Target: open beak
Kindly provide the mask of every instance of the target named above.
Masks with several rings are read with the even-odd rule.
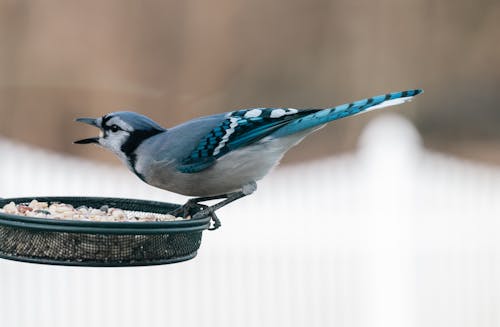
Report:
[[[96,120],[97,119],[91,118],[78,118],[74,121],[84,123],[93,126],[98,127]]]
[[[98,137],[94,137],[92,138],[88,138],[75,141],[74,140],[74,144],[89,144],[94,143],[99,144],[99,139]],[[96,127],[98,127],[96,119],[92,118],[77,118],[75,121],[83,123]]]
[[[99,142],[99,138],[97,137],[93,137],[95,138],[88,138],[79,140],[72,142],[75,144],[89,144],[93,143],[98,144]]]

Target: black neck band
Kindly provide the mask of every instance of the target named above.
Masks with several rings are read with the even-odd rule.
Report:
[[[154,129],[156,130],[141,131],[137,131],[131,132],[126,142],[122,145],[121,150],[127,157],[130,157],[135,151],[140,144],[147,139],[151,137],[160,133],[164,132],[164,130],[158,130]]]

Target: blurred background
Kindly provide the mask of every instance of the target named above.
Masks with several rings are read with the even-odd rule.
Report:
[[[498,147],[500,112],[497,108],[500,76],[500,4],[491,0],[465,1],[396,0],[358,1],[337,0],[247,1],[88,1],[82,2],[1,0],[0,5],[0,113],[0,134],[46,148],[82,156],[110,160],[111,156],[91,148],[74,147],[70,141],[91,132],[72,122],[77,116],[97,116],[123,109],[131,109],[145,114],[167,127],[201,115],[259,106],[328,107],[378,94],[410,88],[423,88],[427,93],[416,104],[400,111],[416,124],[428,146],[474,159],[500,163]],[[353,149],[361,129],[372,116],[339,122],[287,156],[286,162],[302,161]]]
[[[0,197],[48,195],[84,195],[115,196],[183,202],[185,198],[147,186],[126,171],[111,154],[95,147],[74,146],[71,141],[95,135],[96,130],[74,123],[75,117],[96,116],[123,109],[138,111],[169,127],[198,116],[250,107],[328,107],[391,91],[422,87],[426,93],[405,106],[334,122],[291,150],[280,167],[260,184],[259,192],[220,211],[223,228],[206,234],[197,259],[173,266],[121,269],[86,269],[55,267],[0,261],[0,324],[7,326],[163,326],[167,324],[185,326],[500,326],[500,202],[500,113],[498,109],[500,77],[500,2],[492,0],[401,0],[183,1],[87,1],[83,2],[0,0]]]

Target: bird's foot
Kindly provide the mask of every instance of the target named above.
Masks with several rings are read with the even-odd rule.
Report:
[[[189,199],[186,203],[170,213],[172,215],[178,217],[176,216],[181,216],[184,218],[189,217],[187,216],[192,216],[198,212],[199,212],[209,207],[206,205],[200,204],[199,198],[192,198],[194,199]]]
[[[232,202],[255,192],[257,186],[255,182],[251,182],[251,183],[244,185],[240,191],[230,193],[226,194],[206,197],[194,198],[189,200],[182,206],[170,214],[174,215],[178,215],[182,214],[184,218],[191,215],[193,219],[196,219],[209,216],[213,219],[213,225],[208,230],[214,230],[220,227],[221,223],[216,214],[215,211]],[[225,199],[211,206],[200,204],[200,202],[209,201],[219,199]]]
[[[213,208],[207,206],[206,208],[200,211],[193,215],[193,219],[197,219],[202,218],[206,216],[210,216],[213,223],[208,229],[209,230],[213,230],[218,229],[221,225],[221,223]]]

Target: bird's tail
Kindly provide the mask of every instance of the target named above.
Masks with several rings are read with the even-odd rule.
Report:
[[[395,92],[377,96],[341,105],[331,108],[324,109],[292,121],[272,134],[275,137],[282,137],[321,125],[332,121],[351,116],[390,106],[398,105],[412,100],[413,97],[424,92],[420,89],[414,89],[399,92]]]

